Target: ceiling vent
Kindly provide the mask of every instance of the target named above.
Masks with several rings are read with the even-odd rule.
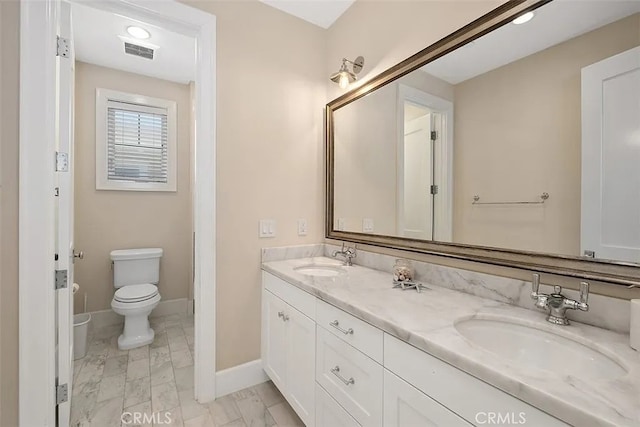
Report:
[[[128,42],[124,42],[125,53],[128,54],[148,59],[153,60],[154,56],[154,49],[138,45]]]

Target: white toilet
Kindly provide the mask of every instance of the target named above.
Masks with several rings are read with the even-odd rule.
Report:
[[[124,332],[118,337],[118,346],[122,351],[146,345],[152,343],[154,338],[154,331],[150,327],[148,319],[150,313],[158,304],[161,298],[156,285],[159,281],[160,258],[164,255],[162,248],[144,248],[140,249],[116,250],[111,252],[110,256],[113,263],[115,293],[111,304],[113,311],[125,317]]]

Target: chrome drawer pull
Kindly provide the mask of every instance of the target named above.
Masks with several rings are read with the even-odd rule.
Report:
[[[345,385],[354,384],[357,382],[352,377],[348,379],[347,379],[341,375],[340,374],[340,366],[336,365],[336,367],[331,370],[331,373],[340,379],[344,384]]]
[[[280,319],[281,317],[283,321],[287,321],[289,320],[289,316],[284,314],[283,310],[282,312],[281,310],[279,313],[278,311],[278,316]]]
[[[351,328],[347,329],[346,330],[340,327],[339,324],[338,320],[335,320],[331,322],[328,324],[341,332],[346,335],[353,334],[354,332],[355,331]]]

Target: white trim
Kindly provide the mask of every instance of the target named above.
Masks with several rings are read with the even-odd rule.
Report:
[[[181,298],[172,300],[160,301],[157,307],[151,312],[150,317],[151,318],[176,314],[183,314],[188,313],[188,302],[186,298]],[[92,328],[100,328],[108,326],[120,325],[124,323],[124,317],[116,313],[111,309],[90,312],[91,318]]]
[[[55,378],[55,308],[54,271],[55,235],[54,198],[55,174],[53,166],[56,130],[56,40],[59,5],[55,0],[23,1],[20,6],[20,104],[19,189],[19,354],[19,418],[21,426],[54,426],[56,421],[54,396]]]
[[[54,241],[56,226],[54,214],[54,174],[56,87],[56,39],[60,0],[21,1],[20,50],[19,246],[19,408],[20,426],[55,426],[55,409],[54,392],[55,380]],[[195,245],[195,365],[194,369],[195,395],[199,402],[214,400],[216,394],[215,351],[216,322],[215,243],[216,216],[215,199],[216,177],[216,79],[215,48],[216,16],[171,0],[112,0],[107,6],[122,13],[179,28],[196,37],[196,106],[196,182],[194,194],[196,240]],[[105,2],[85,1],[88,6],[105,6]]]
[[[446,168],[435,168],[436,182],[439,187],[439,197],[434,205],[434,214],[436,226],[433,230],[434,240],[452,242],[453,194],[453,141],[454,106],[453,102],[444,99],[403,84],[398,84],[397,97],[397,159],[404,158],[403,144],[404,138],[404,102],[408,101],[434,110],[444,117],[445,125],[441,131],[440,143],[436,144],[434,152],[434,164],[445,164]],[[397,186],[398,190],[397,205],[397,220],[398,234],[402,229],[401,216],[399,210],[403,204],[402,196],[403,192],[401,176],[402,170],[398,169]]]
[[[216,398],[218,398],[234,392],[266,382],[269,378],[262,368],[262,363],[261,359],[252,361],[223,370],[216,373],[217,381]]]
[[[96,121],[95,125],[96,137],[95,141],[96,147],[96,190],[143,191],[177,192],[177,103],[174,101],[96,87]],[[107,111],[110,101],[120,102],[137,105],[133,110],[154,113],[161,111],[167,115],[167,183],[160,183],[108,180]]]

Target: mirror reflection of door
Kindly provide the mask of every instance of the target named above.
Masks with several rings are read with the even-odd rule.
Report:
[[[582,206],[581,249],[584,255],[607,259],[634,262],[640,262],[640,167],[640,121],[640,46],[583,68],[582,73],[582,157]]]
[[[453,108],[450,102],[408,86],[400,85],[398,95],[398,126],[399,130],[397,164],[398,177],[397,218],[397,231],[400,236],[414,239],[450,241],[451,225],[450,197],[449,196],[451,167],[449,157],[451,131],[453,118],[452,114]]]
[[[433,195],[430,189],[433,184],[433,149],[431,137],[432,125],[432,115],[430,109],[405,101],[404,140],[404,149],[403,166],[404,172],[403,223],[402,235],[406,237],[431,240],[433,236]]]

